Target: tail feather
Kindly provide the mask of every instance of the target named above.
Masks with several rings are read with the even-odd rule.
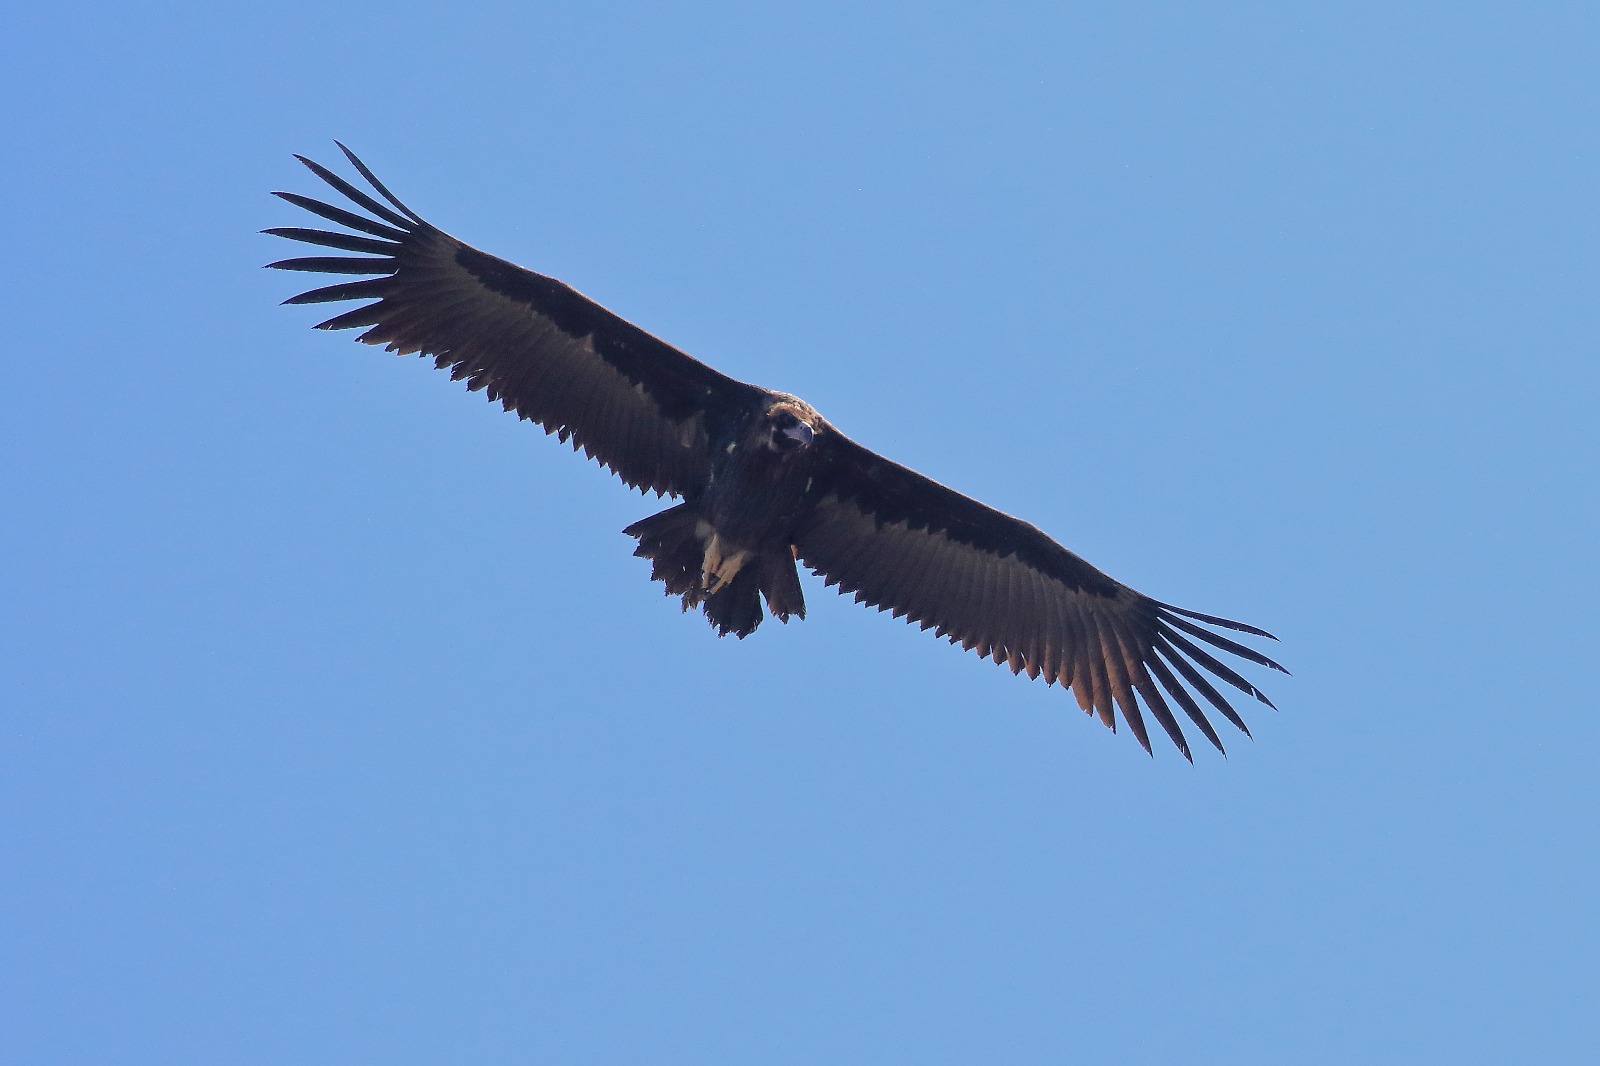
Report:
[[[721,637],[732,633],[741,639],[755,630],[764,617],[760,606],[759,581],[755,568],[746,566],[714,593],[704,594],[701,604],[704,614]]]
[[[680,596],[685,611],[699,607],[720,635],[731,633],[742,639],[757,628],[764,616],[760,605],[763,597],[774,616],[786,623],[790,617],[805,618],[805,604],[792,549],[786,544],[749,560],[727,583],[713,593],[706,593],[701,570],[706,551],[706,527],[690,504],[682,503],[630,525],[623,532],[639,540],[634,555],[652,560],[652,579],[662,581],[668,594]]]
[[[668,594],[683,596],[685,610],[697,605],[701,586],[700,569],[704,548],[696,530],[698,519],[687,504],[680,504],[629,525],[623,532],[640,540],[633,555],[652,560],[652,579],[665,583]]]
[[[779,550],[763,554],[754,562],[760,576],[760,587],[768,607],[773,616],[786,623],[791,616],[804,620],[805,615],[805,603],[792,548],[786,545]]]

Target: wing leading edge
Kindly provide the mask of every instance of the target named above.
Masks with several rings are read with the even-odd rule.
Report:
[[[763,395],[764,391],[723,375],[586,298],[564,283],[484,253],[433,227],[395,198],[359,159],[341,144],[340,149],[385,204],[309,158],[295,157],[364,214],[293,193],[274,194],[344,229],[278,227],[264,233],[357,255],[318,255],[274,261],[273,268],[368,277],[312,289],[284,302],[302,304],[359,300],[371,301],[319,323],[320,329],[366,328],[358,339],[398,353],[427,355],[455,378],[586,452],[635,488],[680,496],[696,494],[710,473],[709,442],[716,420]]]
[[[816,500],[795,536],[799,558],[830,585],[1012,669],[1071,689],[1081,708],[1115,730],[1117,709],[1144,749],[1151,750],[1140,701],[1187,759],[1193,757],[1171,705],[1175,703],[1213,746],[1226,753],[1201,701],[1249,736],[1244,720],[1207,675],[1273,707],[1267,696],[1208,650],[1208,646],[1285,673],[1277,662],[1198,623],[1275,640],[1266,631],[1239,622],[1185,610],[1152,599],[1112,579],[1029,524],[980,503],[830,431],[824,442],[829,454],[814,490]]]

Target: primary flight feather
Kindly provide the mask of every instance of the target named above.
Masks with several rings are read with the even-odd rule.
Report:
[[[1208,648],[1282,671],[1272,659],[1206,626],[1271,638],[1257,627],[1156,602],[1113,579],[1029,525],[855,444],[801,399],[728,378],[607,310],[562,283],[477,250],[427,223],[393,195],[351,151],[338,145],[377,198],[312,160],[296,157],[359,211],[285,191],[274,194],[344,229],[273,227],[267,233],[352,255],[319,255],[275,261],[274,268],[361,277],[301,293],[286,304],[370,301],[318,324],[321,329],[364,328],[358,339],[401,354],[417,353],[594,458],[633,487],[683,501],[626,528],[658,580],[723,634],[747,635],[763,620],[762,602],[783,622],[806,613],[796,559],[855,599],[889,611],[1011,668],[1071,689],[1081,707],[1115,730],[1117,710],[1147,752],[1151,749],[1141,704],[1187,758],[1192,758],[1173,704],[1221,751],[1208,707],[1248,735],[1246,725],[1212,678],[1272,706],[1266,696]]]

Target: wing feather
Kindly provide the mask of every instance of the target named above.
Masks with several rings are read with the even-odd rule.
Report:
[[[397,234],[393,240],[377,240],[337,232],[299,227],[274,227],[263,230],[264,234],[287,238],[322,247],[329,247],[347,251],[364,252],[387,256],[394,250],[394,241],[403,239],[404,234]]]
[[[1184,679],[1236,727],[1249,736],[1250,732],[1242,719],[1228,701],[1193,665],[1164,641],[1158,641],[1155,645],[1155,650],[1183,675]]]
[[[297,159],[315,174],[347,198],[372,214],[405,230],[413,223],[422,223],[421,219],[394,201],[405,213],[397,214],[325,167],[304,156],[296,155]],[[343,145],[338,144],[342,151],[365,173],[367,169]]]
[[[1206,675],[1267,702],[1265,695],[1205,646],[1282,671],[1282,667],[1261,653],[1201,627],[1201,623],[1259,636],[1270,636],[1255,627],[1164,605],[1114,580],[1028,524],[988,507],[870,451],[825,425],[816,437],[817,458],[811,506],[793,534],[798,556],[807,566],[859,600],[894,613],[1012,669],[1071,689],[1081,707],[1114,730],[1119,714],[1143,748],[1151,749],[1145,714],[1150,715],[1186,759],[1193,755],[1173,709],[1176,704],[1218,750],[1223,747],[1196,694],[1248,736],[1242,719]]]
[[[971,596],[976,606],[973,626],[978,654],[986,658],[993,652],[996,623],[995,613],[997,587],[1006,574],[1002,568],[997,575],[985,574],[980,559],[965,559],[966,574]]]
[[[1186,714],[1217,749],[1225,755],[1226,751],[1214,728],[1195,702],[1192,695],[1180,685],[1160,655],[1151,655],[1146,662],[1147,666],[1170,696],[1182,707]]]
[[[1046,579],[1036,572],[1035,576],[1040,588],[1040,596],[1045,612],[1042,639],[1044,643],[1043,666],[1043,676],[1049,685],[1065,678],[1062,684],[1070,684],[1071,674],[1070,648],[1073,642],[1065,610],[1059,597],[1050,595],[1045,585]]]
[[[1188,761],[1192,763],[1193,757],[1186,738],[1166,701],[1147,673],[1141,669],[1135,681],[1135,687],[1141,697],[1170,739]]]
[[[1023,664],[1021,650],[1025,637],[1017,625],[1018,619],[1029,616],[1030,597],[1025,596],[1022,585],[1027,573],[1026,569],[1014,566],[1005,568],[1005,581],[1000,600],[998,616],[998,637],[1003,655],[1001,661],[1011,669],[1014,675],[1020,671]]]
[[[1023,643],[1021,650],[1024,657],[1024,670],[1028,672],[1030,679],[1036,679],[1043,671],[1046,659],[1049,633],[1044,627],[1024,628],[1021,635]],[[1042,576],[1030,569],[1024,569],[1025,580],[1024,584],[1029,602],[1029,617],[1047,618],[1049,601]]]
[[[1140,709],[1131,689],[1129,675],[1116,629],[1116,619],[1112,617],[1097,619],[1107,631],[1103,634],[1104,648],[1104,659],[1115,703],[1121,708],[1123,716],[1140,744],[1148,752],[1152,752],[1148,734]]]
[[[339,145],[377,198],[316,162],[298,156],[310,171],[363,213],[296,193],[276,193],[285,201],[354,233],[283,226],[263,232],[316,246],[360,253],[360,257],[317,256],[281,260],[270,265],[279,269],[372,277],[324,285],[288,299],[291,304],[375,300],[325,320],[319,329],[366,328],[358,339],[398,353],[426,355],[454,378],[582,450],[635,488],[690,497],[702,492],[709,477],[711,437],[720,421],[766,395],[765,391],[722,375],[596,304],[564,284],[476,250],[423,221],[388,190],[357,157]]]
[[[1103,635],[1100,631],[1099,620],[1080,603],[1079,610],[1084,619],[1085,627],[1090,636],[1090,645],[1086,662],[1088,673],[1090,701],[1095,713],[1107,727],[1115,731],[1116,724],[1109,680],[1109,670],[1106,660]]]
[[[409,231],[409,225],[397,229],[372,220],[343,208],[332,205],[301,194],[285,192],[275,192],[277,196],[320,217],[351,229],[396,242],[403,242]]]
[[[1261,665],[1271,667],[1276,666],[1271,660],[1252,649],[1233,640],[1210,632],[1180,617],[1170,616],[1163,620],[1163,626],[1177,628],[1215,647]]]
[[[392,274],[392,265],[385,259],[372,259],[342,256],[317,256],[286,259],[269,264],[268,268],[340,274]]]
[[[1272,703],[1260,690],[1231,668],[1197,645],[1175,632],[1162,626],[1161,635],[1167,642],[1213,674],[1239,690],[1253,696],[1259,701],[1271,707]],[[1273,667],[1278,665],[1267,660]]]

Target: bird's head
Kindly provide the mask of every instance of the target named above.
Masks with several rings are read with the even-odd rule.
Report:
[[[814,439],[816,418],[815,414],[793,403],[778,403],[769,411],[766,418],[767,428],[764,444],[770,449],[781,454],[796,453],[810,446]]]

